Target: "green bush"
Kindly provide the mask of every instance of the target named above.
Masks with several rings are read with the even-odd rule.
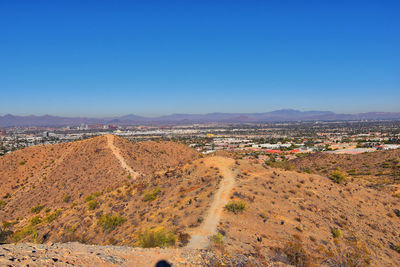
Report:
[[[347,178],[346,174],[340,171],[334,171],[334,173],[333,171],[329,177],[330,179],[336,183],[340,184],[341,183],[345,182],[347,179]]]
[[[158,194],[161,192],[161,189],[158,187],[153,190],[153,191],[146,193],[144,197],[143,196],[143,201],[147,202],[148,201],[152,201],[156,199]]]
[[[165,247],[174,245],[176,241],[176,237],[173,232],[168,232],[164,229],[163,228],[159,230],[147,230],[143,233],[139,233],[138,238],[138,242],[137,244],[141,247],[145,248],[160,247]]]
[[[17,221],[11,222],[7,221],[3,221],[2,224],[3,231],[5,229],[7,229],[16,224],[17,224]]]
[[[343,235],[342,234],[341,230],[337,228],[333,228],[331,231],[332,234],[334,238],[339,238]]]
[[[243,212],[247,207],[247,206],[246,202],[242,201],[230,201],[225,207],[225,209],[236,214],[239,212]]]
[[[60,215],[61,211],[62,210],[57,210],[47,216],[45,219],[46,222],[51,223],[53,221]]]
[[[97,197],[101,195],[101,192],[94,192],[92,195],[95,197]]]
[[[39,215],[32,217],[30,220],[30,225],[33,226],[38,224],[42,222],[42,220],[40,216]]]
[[[86,202],[88,202],[94,200],[99,196],[101,195],[101,192],[95,192],[91,194],[86,196],[85,201]]]
[[[30,213],[36,213],[36,214],[40,212],[44,207],[44,205],[37,205],[39,206],[32,207],[30,211],[32,212]]]
[[[12,239],[16,242],[17,242],[26,237],[32,234],[37,234],[37,230],[31,226],[26,227],[18,231],[13,234]]]
[[[0,200],[0,209],[4,208],[6,204],[6,202],[2,200]]]
[[[88,195],[87,197],[86,195],[85,202],[89,202],[90,201],[95,200],[95,197],[92,195]]]
[[[311,169],[307,167],[306,168],[302,168],[302,172],[310,174],[314,173],[315,172]]]
[[[349,170],[347,171],[349,175],[356,175],[356,170],[354,169]]]
[[[87,206],[88,210],[95,210],[93,209],[97,208],[98,204],[97,200],[93,199],[94,200],[91,200],[87,202]]]
[[[103,231],[106,232],[110,232],[116,228],[117,227],[123,224],[127,219],[117,214],[113,215],[108,214],[106,215],[102,215],[99,219],[97,223],[98,226],[102,227]]]
[[[216,244],[222,244],[223,242],[223,240],[224,236],[220,233],[210,236],[211,243],[212,242]]]
[[[19,165],[23,165],[27,162],[24,161],[21,161],[20,160]]]

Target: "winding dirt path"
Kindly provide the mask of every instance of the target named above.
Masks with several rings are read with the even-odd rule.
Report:
[[[207,159],[212,161],[213,165],[218,167],[224,179],[219,183],[219,187],[213,199],[210,207],[206,215],[205,219],[199,228],[195,229],[191,236],[192,236],[187,246],[188,248],[197,249],[202,249],[208,247],[210,243],[209,237],[217,233],[217,227],[220,221],[224,206],[228,203],[230,194],[235,184],[235,176],[232,170],[234,160],[229,158],[219,157],[213,157]]]
[[[128,171],[132,177],[132,178],[136,178],[138,175],[139,174],[135,171],[127,164],[120,151],[119,148],[114,145],[114,135],[106,135],[108,147],[110,148],[114,155],[120,163],[121,167]]]

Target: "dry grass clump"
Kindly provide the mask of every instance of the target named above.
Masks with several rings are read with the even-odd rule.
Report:
[[[240,212],[243,212],[247,207],[247,203],[239,200],[240,201],[230,201],[225,207],[225,209],[236,214]]]
[[[223,243],[223,239],[224,237],[221,233],[217,233],[217,234],[210,236],[210,239],[212,243],[217,244],[221,244]]]
[[[30,211],[32,212],[30,213],[36,213],[36,214],[40,212],[44,207],[44,205],[37,205],[39,206],[32,207]]]
[[[153,190],[153,191],[146,193],[144,197],[143,196],[143,201],[147,202],[148,201],[152,201],[156,199],[158,194],[162,191],[161,190],[160,187],[158,187]]]
[[[286,243],[282,251],[286,256],[289,263],[299,267],[313,266],[313,262],[314,260],[305,250],[301,239],[299,235],[294,235],[292,239]]]
[[[4,206],[5,208],[6,202],[4,200],[0,200],[0,211]]]
[[[137,245],[144,248],[161,247],[166,247],[174,245],[176,241],[176,237],[174,233],[170,232],[167,232],[163,227],[162,229],[156,230],[151,230],[149,229],[143,232],[139,233]]]
[[[87,202],[87,206],[88,210],[92,210],[96,209],[98,205],[98,201],[94,199],[95,200],[91,200]]]
[[[343,172],[337,170],[333,172],[332,172],[329,177],[330,179],[336,183],[340,184],[345,182],[347,179],[347,175]]]
[[[331,231],[334,238],[339,238],[343,235],[342,234],[341,230],[337,228],[333,228]]]
[[[57,210],[55,211],[47,216],[46,218],[45,216],[45,221],[49,223],[53,222],[61,213],[61,210]]]
[[[371,262],[370,254],[368,250],[364,244],[360,242],[357,238],[353,238],[346,242],[343,246],[339,246],[336,250],[326,252],[327,256],[326,259],[324,259],[322,263],[326,263],[330,266],[339,266],[360,267],[369,266]]]
[[[102,215],[99,219],[97,223],[103,230],[105,232],[110,232],[116,228],[117,227],[121,225],[125,222],[127,221],[127,219],[123,217],[122,217],[118,214],[110,215],[112,214],[105,214],[107,215]]]
[[[98,206],[98,202],[96,198],[100,195],[102,194],[100,192],[96,192],[92,194],[87,196],[85,199],[85,201],[87,204],[88,211],[89,210],[93,210],[97,208]]]

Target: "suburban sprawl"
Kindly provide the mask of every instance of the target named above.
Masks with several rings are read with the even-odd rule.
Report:
[[[184,143],[204,154],[208,154],[220,151],[234,152],[244,157],[256,159],[260,161],[280,161],[291,160],[307,153],[319,152],[341,154],[355,154],[400,148],[400,122],[396,121],[356,121],[352,122],[306,122],[259,124],[202,124],[180,125],[152,126],[133,125],[131,126],[92,124],[82,124],[78,126],[50,127],[18,127],[0,128],[0,156],[25,147],[42,144],[44,145],[74,141],[112,133],[133,141],[158,140],[170,140]]]

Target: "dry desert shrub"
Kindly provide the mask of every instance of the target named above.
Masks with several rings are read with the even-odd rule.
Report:
[[[286,255],[288,262],[289,263],[294,265],[298,267],[304,267],[315,266],[314,263],[314,258],[305,251],[301,238],[297,235],[294,235],[291,240],[286,243],[284,247],[284,248],[280,250]]]
[[[226,210],[232,212],[236,214],[240,212],[243,212],[247,207],[247,206],[246,202],[240,200],[238,201],[230,201],[225,207]]]
[[[160,248],[174,245],[176,241],[176,237],[174,233],[172,232],[168,232],[163,228],[157,230],[152,229],[154,230],[147,229],[146,231],[138,233],[138,238],[137,245],[144,248],[160,247]]]
[[[329,178],[336,183],[340,184],[345,182],[347,179],[347,177],[345,173],[338,170],[335,171],[330,174]]]
[[[161,191],[160,187],[155,188],[153,191],[150,192],[147,192],[143,198],[143,200],[144,202],[151,201],[155,200],[157,197],[157,196]]]
[[[44,207],[44,205],[37,205],[39,206],[32,207],[31,210],[32,213],[36,213],[36,214],[40,212]]]
[[[369,266],[371,261],[370,253],[369,252],[365,245],[355,238],[346,242],[345,246],[340,246],[335,250],[331,250],[326,252],[326,258],[320,264],[328,264],[328,266],[332,266],[355,267],[362,267]]]
[[[118,214],[110,215],[112,214],[105,214],[107,215],[102,215],[99,219],[97,223],[97,225],[101,227],[102,228],[104,232],[110,232],[116,228],[117,227],[121,225],[125,222],[127,221],[127,219],[123,217],[122,217]]]

